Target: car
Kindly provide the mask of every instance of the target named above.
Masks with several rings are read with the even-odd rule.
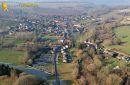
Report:
[[[126,57],[125,60],[128,62],[130,62],[130,57]]]
[[[117,52],[112,52],[112,57],[115,58],[119,55],[118,54]]]

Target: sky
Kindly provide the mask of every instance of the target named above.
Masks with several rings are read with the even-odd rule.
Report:
[[[98,4],[112,5],[130,5],[130,0],[0,0],[1,1],[6,1],[19,2],[34,2],[38,1],[49,2],[57,2],[61,1],[59,2],[64,1],[62,2],[67,1],[72,1],[70,2],[74,1],[87,2]]]
[[[43,1],[48,2],[52,2],[57,1],[55,2],[62,1],[88,1],[86,0],[0,0],[1,1],[11,1],[15,2],[13,1],[22,2],[31,2],[42,1],[45,2]]]

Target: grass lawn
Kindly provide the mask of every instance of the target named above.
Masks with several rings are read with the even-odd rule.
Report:
[[[111,69],[112,69],[117,66],[118,66],[122,68],[126,67],[129,63],[125,62],[125,60],[119,60],[116,58],[109,58],[104,60],[106,66],[107,66]]]
[[[17,64],[15,65],[20,65],[21,63],[20,62],[23,56],[24,56],[24,52],[12,50],[3,49],[5,50],[0,50],[0,62],[8,63]]]
[[[130,26],[120,26],[122,27],[118,27],[118,28],[114,30],[116,34],[122,41],[122,42],[126,42],[122,45],[118,45],[106,46],[109,48],[113,48],[120,49],[122,51],[128,53],[126,54],[130,54]],[[127,37],[122,37],[125,36]]]
[[[58,64],[58,69],[60,74],[60,78],[63,80],[67,80],[65,79],[71,80],[72,78],[72,76],[68,76],[68,75],[72,75],[72,70],[73,66],[72,68],[72,63],[62,63]]]

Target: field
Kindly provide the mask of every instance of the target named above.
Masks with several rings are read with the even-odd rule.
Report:
[[[121,40],[123,42],[125,42],[121,45],[117,45],[109,46],[109,48],[114,48],[119,49],[124,52],[128,54],[130,54],[130,26],[122,26],[120,27],[119,27],[114,30],[116,34]]]
[[[21,7],[15,8],[13,9],[20,10],[20,9],[24,11],[22,12],[24,12],[31,15],[31,14],[35,14],[48,15],[48,14],[51,15],[76,15],[84,12],[84,8],[82,3],[38,3],[38,7],[30,8],[25,8]]]
[[[0,20],[0,29],[7,29],[7,26],[15,26],[19,24],[18,22],[7,20]]]
[[[13,43],[14,45],[18,45],[19,44],[24,43],[24,41],[18,41],[17,38],[16,40],[14,36],[9,36],[11,35],[7,36],[9,35],[2,37],[0,37],[0,44],[4,44],[2,45],[6,44],[5,45]]]
[[[11,50],[5,49],[4,50],[0,50],[0,62],[9,63],[17,65],[18,65],[22,64],[19,62],[21,61],[23,56],[24,56],[24,52],[12,50],[10,49]]]
[[[68,7],[72,7],[73,8],[78,6],[82,4],[80,3],[81,4],[77,3],[38,3],[39,6],[45,8],[55,8]]]
[[[60,62],[59,64],[58,62],[58,69],[59,77],[62,82],[63,85],[72,85],[73,84],[73,80],[72,69],[73,71],[72,63],[64,63]],[[49,79],[54,80],[55,78],[53,74],[52,77],[51,75]],[[51,67],[52,67],[52,66],[51,65]],[[53,67],[54,69],[54,66]],[[51,70],[52,70],[52,69],[51,68]]]

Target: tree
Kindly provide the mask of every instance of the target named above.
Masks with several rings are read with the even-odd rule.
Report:
[[[112,39],[112,44],[115,45],[120,45],[121,44],[121,40],[118,38],[116,37]]]
[[[25,65],[27,63],[30,58],[31,60],[31,56],[29,51],[27,49],[22,60],[22,61]]]
[[[24,75],[26,76],[22,76],[13,84],[16,85],[49,85],[45,82],[47,81],[44,81],[35,77],[36,76],[28,75]]]
[[[88,51],[88,54],[92,57],[96,56],[95,55],[95,49],[94,48],[90,48]]]
[[[126,85],[130,85],[130,76],[127,80],[127,81]]]
[[[95,71],[96,67],[96,65],[92,63],[88,65],[87,66],[87,70],[92,73],[93,72]]]
[[[32,58],[31,60],[30,58],[27,62],[28,65],[32,66],[33,62]]]
[[[10,76],[12,81],[14,82],[18,77],[17,71],[16,70],[12,68],[10,72]]]
[[[121,85],[122,80],[123,81],[121,77],[120,77],[115,74],[111,74],[107,77],[106,84],[107,85]]]
[[[99,85],[106,85],[106,79],[110,73],[110,68],[106,66],[104,67],[102,67],[97,73],[97,78]]]

